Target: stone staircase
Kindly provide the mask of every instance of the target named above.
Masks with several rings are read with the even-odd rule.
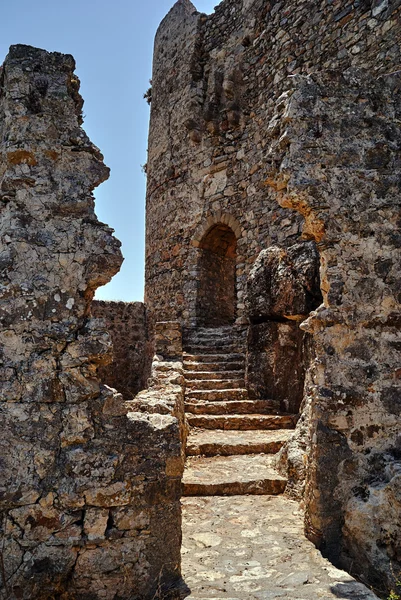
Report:
[[[278,402],[270,400],[249,400],[245,384],[245,331],[230,327],[200,328],[187,331],[184,340],[184,371],[186,383],[185,409],[190,428],[187,444],[187,460],[183,481],[183,492],[185,496],[233,495],[249,494],[279,494],[283,492],[287,481],[273,469],[274,457],[289,437],[297,419],[296,415],[280,414]]]

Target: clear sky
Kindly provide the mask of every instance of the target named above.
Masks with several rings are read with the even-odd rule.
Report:
[[[111,171],[110,179],[96,189],[96,211],[99,218],[115,229],[116,235],[122,242],[125,261],[119,274],[106,286],[98,290],[97,298],[132,301],[143,300],[144,259],[144,215],[146,179],[140,167],[146,162],[149,108],[142,94],[149,88],[154,36],[158,25],[173,4],[173,0],[19,0],[2,3],[0,27],[0,65],[10,45],[19,43],[31,45],[48,50],[72,54],[77,62],[76,72],[81,80],[81,93],[84,99],[84,128],[93,142],[100,148]],[[219,0],[195,0],[196,9],[210,14]]]

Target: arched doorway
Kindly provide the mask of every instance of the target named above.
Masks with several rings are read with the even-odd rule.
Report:
[[[215,327],[232,324],[235,320],[236,312],[236,271],[237,239],[235,233],[227,224],[217,223],[210,228],[199,243],[198,273],[199,273],[196,309],[198,326]]]

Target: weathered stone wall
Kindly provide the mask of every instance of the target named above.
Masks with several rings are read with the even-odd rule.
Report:
[[[251,267],[261,250],[272,245],[291,245],[299,238],[303,217],[279,206],[266,186],[268,154],[268,127],[276,102],[290,75],[331,68],[368,67],[378,74],[394,70],[400,66],[400,1],[373,0],[339,2],[330,0],[293,2],[258,0],[227,0],[221,3],[212,16],[199,15],[189,0],[179,0],[160,26],[155,43],[148,166],[146,267],[146,301],[150,317],[150,328],[155,319],[178,319],[186,325],[196,324],[199,265],[198,233],[217,223],[231,221],[237,223],[237,319],[243,317],[246,282]]]
[[[155,326],[155,347],[156,353],[152,360],[151,371],[148,388],[137,395],[130,405],[140,412],[163,415],[170,414],[176,418],[179,426],[181,445],[181,454],[179,458],[172,460],[169,467],[171,471],[176,470],[179,477],[182,475],[185,458],[185,451],[188,428],[185,416],[184,404],[185,382],[183,371],[183,337],[181,325],[177,322],[158,322]],[[177,532],[181,533],[180,523]]]
[[[110,338],[100,321],[90,317],[90,305],[96,288],[108,282],[121,266],[120,243],[112,237],[112,230],[96,219],[92,190],[109,176],[101,155],[80,127],[82,103],[73,57],[22,46],[12,46],[2,68],[0,84],[0,257],[1,271],[0,294],[0,447],[1,465],[0,492],[1,528],[0,587],[2,597],[34,600],[55,598],[106,599],[154,598],[157,586],[173,588],[180,574],[180,466],[182,462],[179,421],[168,406],[161,414],[142,414],[124,402],[122,396],[99,383],[96,368],[110,360]]]
[[[110,334],[113,346],[113,359],[110,364],[100,366],[98,374],[102,382],[115,389],[123,395],[124,399],[131,399],[147,385],[145,371],[147,344],[147,329],[145,304],[138,302],[104,301],[93,301],[92,306],[92,315],[96,318],[103,319],[107,330]]]
[[[176,319],[186,327],[198,324],[202,248],[209,231],[218,224],[228,225],[236,236],[236,316],[239,323],[247,322],[245,291],[252,267],[263,248],[289,248],[303,238],[316,240],[320,255],[324,306],[304,329],[313,336],[313,345],[307,345],[312,364],[306,375],[306,391],[296,439],[286,450],[289,458],[290,486],[295,494],[306,487],[308,530],[327,555],[383,589],[399,566],[400,534],[398,530],[399,496],[399,440],[396,433],[399,403],[396,328],[398,320],[395,248],[400,224],[393,206],[400,194],[396,184],[399,120],[392,87],[396,79],[384,76],[400,68],[401,2],[397,0],[272,2],[265,0],[224,0],[210,17],[198,14],[189,0],[179,0],[160,26],[155,43],[148,170],[146,268],[146,296],[151,333],[156,319]],[[257,327],[272,328],[272,324],[253,322],[250,341],[255,344],[255,366],[266,343],[280,345],[280,332],[258,332]],[[297,76],[334,69],[339,73],[353,67],[369,69],[371,80],[359,75],[322,76],[320,82],[298,84]],[[252,381],[252,365],[248,360],[248,384],[257,396],[275,380]],[[270,366],[276,368],[281,354],[277,351]],[[303,91],[296,94],[288,90],[300,85]],[[273,323],[277,330],[288,323]]]
[[[313,335],[315,356],[309,370],[304,404],[305,412],[295,439],[289,446],[290,478],[297,479],[295,464],[306,464],[306,527],[311,538],[319,544],[325,554],[383,592],[401,570],[401,531],[399,518],[401,506],[400,416],[401,412],[400,359],[399,335],[401,314],[400,274],[401,140],[400,120],[401,110],[401,73],[377,77],[351,69],[345,73],[331,72],[294,80],[293,86],[278,103],[272,126],[270,180],[280,204],[300,211],[305,217],[304,235],[316,239],[321,261],[321,286],[324,303],[300,326]]]

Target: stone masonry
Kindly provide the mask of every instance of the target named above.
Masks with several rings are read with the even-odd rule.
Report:
[[[147,340],[146,312],[144,304],[139,302],[105,301],[96,300],[92,304],[92,313],[94,317],[103,319],[112,339],[113,349],[113,359],[110,364],[101,366],[98,371],[100,379],[110,387],[115,388],[127,399],[131,399],[140,391],[146,388],[145,363]]]
[[[266,0],[224,0],[210,16],[199,14],[189,0],[178,0],[159,27],[155,42],[148,164],[146,270],[146,300],[150,337],[158,320],[178,320],[190,340],[205,327],[249,326],[246,353],[246,392],[257,401],[274,396],[282,410],[301,410],[295,434],[281,452],[281,467],[289,479],[288,492],[306,502],[306,532],[327,557],[386,594],[401,566],[399,522],[399,330],[400,298],[398,289],[400,184],[399,175],[399,84],[401,23],[400,0],[270,2]],[[315,264],[320,263],[320,289],[305,301],[302,310],[288,313],[285,294],[289,291],[298,302],[305,278],[301,268],[294,267],[293,247],[314,243]],[[266,282],[252,299],[253,274],[263,258],[277,288]],[[235,268],[221,266],[230,255],[235,261]]]
[[[300,329],[299,325],[322,301],[319,273],[319,255],[314,241],[303,241],[287,248],[273,247],[263,250],[255,262],[248,279],[246,305],[249,321],[246,364],[247,389],[251,397],[256,398],[268,397],[279,402],[281,409],[293,413],[298,413],[302,402],[306,370],[309,366],[311,346],[311,336]]]
[[[401,396],[399,351],[400,309],[400,208],[401,204],[400,169],[401,130],[400,73],[385,75],[378,78],[351,69],[343,73],[333,72],[294,79],[294,88],[284,94],[272,121],[271,168],[269,183],[276,191],[278,203],[303,213],[305,219],[304,234],[315,239],[320,254],[323,303],[300,327],[313,335],[314,351],[305,389],[305,409],[294,444],[300,443],[298,454],[290,445],[291,460],[306,461],[306,527],[310,536],[331,559],[344,565],[382,592],[401,568],[400,494],[401,490],[400,433]]]
[[[155,42],[148,165],[145,304],[92,303],[96,289],[110,280],[122,263],[120,244],[95,216],[92,190],[110,175],[101,154],[82,130],[82,101],[73,57],[20,45],[12,47],[0,71],[0,455],[0,597],[27,600],[177,600],[189,593],[181,579],[181,492],[196,497],[184,505],[206,508],[203,521],[213,518],[218,529],[233,535],[221,512],[232,505],[223,499],[201,500],[196,495],[257,494],[259,508],[280,505],[283,515],[292,510],[293,501],[268,498],[284,491],[304,504],[306,534],[325,556],[386,598],[401,567],[400,323],[401,89],[401,0],[278,0],[223,0],[210,17],[197,12],[190,0],[178,0],[158,29]],[[364,586],[343,575],[332,587],[330,572],[337,580],[339,573],[306,545],[318,569],[308,582],[335,595],[374,597]],[[267,569],[289,596],[306,583],[287,571],[275,574],[274,560]],[[245,521],[246,499],[232,504],[233,518]],[[289,536],[299,514],[280,542],[298,543]],[[190,456],[182,488],[185,448]],[[276,528],[277,517],[260,520]],[[219,540],[222,550],[232,542]]]
[[[182,463],[179,420],[172,414],[176,405],[145,414],[125,402],[121,394],[99,383],[96,369],[110,361],[111,341],[102,321],[89,315],[95,288],[108,282],[121,266],[120,244],[112,235],[113,230],[96,220],[92,190],[109,176],[99,151],[89,140],[81,127],[82,102],[73,57],[24,46],[12,46],[1,70],[0,93],[0,195],[1,218],[0,347],[0,447],[1,467],[0,490],[0,593],[2,598],[34,599],[152,599],[157,594],[168,597],[180,577],[180,483]],[[156,394],[163,396],[164,385],[159,382]]]
[[[268,129],[279,96],[288,85],[287,76],[335,68],[343,70],[351,66],[369,68],[376,75],[393,71],[400,67],[400,0],[333,1],[329,0],[292,2],[259,0],[223,0],[211,16],[199,14],[189,0],[179,0],[160,25],[155,41],[149,146],[146,224],[147,231],[145,299],[151,331],[155,320],[179,319],[186,327],[199,324],[199,282],[201,278],[199,248],[213,226],[227,224],[236,235],[236,295],[235,318],[244,318],[246,282],[254,261],[262,250],[274,245],[292,245],[298,241],[302,228],[302,216],[279,206],[266,182],[268,177],[269,143]]]

